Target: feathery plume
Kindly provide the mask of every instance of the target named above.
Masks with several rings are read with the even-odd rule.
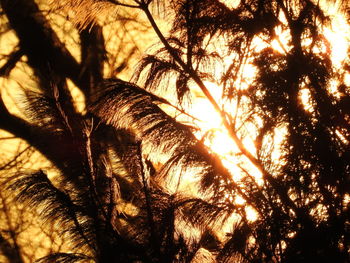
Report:
[[[84,29],[96,23],[99,16],[108,17],[106,16],[117,12],[118,6],[114,4],[109,1],[103,0],[62,0],[58,1],[56,0],[52,0],[51,5],[53,9],[60,10],[67,12],[68,16],[77,27],[80,30]]]

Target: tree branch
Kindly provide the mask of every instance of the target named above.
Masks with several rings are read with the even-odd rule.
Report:
[[[16,116],[11,114],[7,109],[2,100],[0,95],[0,128],[12,134],[16,137],[25,140],[28,144],[32,146],[45,156],[48,160],[52,162],[60,171],[65,172],[63,171],[70,172],[62,160],[62,156],[69,152],[71,154],[66,154],[66,156],[71,156],[72,154],[70,149],[66,149],[57,143],[57,138],[52,134],[51,134],[40,127],[30,123]]]
[[[103,78],[103,64],[106,58],[106,54],[104,39],[102,32],[102,28],[98,25],[94,25],[88,28],[86,28],[80,32],[81,54],[81,64],[82,68],[81,71],[80,76],[82,83],[81,89],[83,89],[88,105],[92,97],[96,92],[94,88]]]
[[[8,59],[6,63],[0,68],[0,77],[5,77],[9,76],[9,75],[12,70],[16,65],[16,64],[21,58],[24,54],[25,53],[21,50],[23,49],[19,49],[15,50],[10,54]]]
[[[0,4],[8,19],[11,27],[16,33],[19,39],[20,50],[28,57],[28,63],[33,69],[38,71],[44,76],[49,73],[50,68],[49,67],[63,78],[68,77],[79,87],[80,82],[79,75],[81,68],[75,59],[70,53],[59,39],[55,32],[51,28],[48,22],[39,9],[36,3],[32,0],[0,0]]]

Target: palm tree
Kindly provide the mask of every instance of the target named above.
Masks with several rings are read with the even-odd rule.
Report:
[[[25,140],[43,154],[58,169],[58,179],[51,180],[44,171],[23,172],[4,178],[4,185],[18,200],[40,208],[43,217],[62,226],[61,231],[70,237],[75,253],[52,253],[38,262],[74,262],[78,261],[115,262],[344,262],[350,261],[349,228],[349,112],[347,104],[349,93],[345,79],[348,72],[349,57],[345,58],[340,66],[333,64],[329,51],[330,44],[321,30],[332,23],[325,7],[316,2],[307,0],[283,1],[242,1],[233,6],[218,0],[122,1],[82,0],[53,3],[54,7],[74,12],[73,20],[81,31],[82,62],[78,63],[51,30],[44,30],[45,17],[40,15],[34,2],[15,0],[23,9],[14,8],[11,1],[1,0],[2,8],[21,42],[3,71],[7,73],[24,53],[37,79],[38,92],[25,90],[25,120],[11,114],[2,102],[0,127]],[[94,24],[95,16],[109,12],[118,12],[121,8],[143,13],[159,40],[160,49],[143,57],[129,82],[103,76],[103,66],[105,49],[100,27]],[[194,136],[193,127],[184,124],[163,110],[162,105],[170,106],[179,114],[187,114],[184,104],[195,84],[221,117],[224,128],[237,147],[236,159],[241,179],[235,180],[218,156],[204,144],[205,136],[200,140]],[[83,113],[76,110],[73,97],[66,84],[68,78],[83,92],[87,106]],[[212,96],[207,86],[208,81],[217,83],[222,92],[223,106]],[[170,30],[166,36],[158,25],[155,13],[173,22]],[[256,70],[250,80],[244,75],[248,64]],[[247,148],[244,139],[251,137],[255,143],[254,151]],[[247,213],[248,206],[257,213],[257,220],[249,220]],[[286,32],[288,43],[283,44],[275,30]],[[281,144],[275,145],[276,133],[284,130]],[[282,51],[273,48],[272,41],[279,41]],[[336,95],[330,91],[331,83],[337,83]],[[166,98],[167,94],[176,94],[175,103]],[[301,92],[308,92],[308,102],[303,102]],[[244,199],[243,206],[234,201],[238,196]],[[262,175],[261,183],[254,173]],[[37,36],[28,38],[28,32]]]

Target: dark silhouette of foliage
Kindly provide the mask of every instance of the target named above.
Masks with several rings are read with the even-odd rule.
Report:
[[[48,14],[43,11],[43,3],[30,0],[0,0],[3,19],[19,41],[0,68],[0,77],[11,80],[11,74],[21,62],[32,71],[35,87],[22,86],[22,99],[15,103],[21,107],[21,114],[14,114],[4,100],[0,99],[0,128],[25,142],[45,157],[55,172],[54,177],[39,166],[28,169],[21,163],[21,152],[2,166],[1,189],[12,197],[11,203],[21,203],[38,212],[46,226],[59,226],[57,231],[69,241],[69,249],[59,249],[35,260],[39,262],[257,262],[350,262],[350,213],[349,88],[345,79],[350,72],[348,54],[338,66],[333,63],[329,42],[322,31],[333,23],[320,1],[302,0],[243,0],[233,7],[226,1],[212,0],[171,0],[167,1],[135,0],[126,1],[108,0],[50,1]],[[235,145],[236,171],[241,179],[236,179],[217,154],[205,144],[206,134],[199,140],[194,134],[198,127],[182,123],[177,116],[182,115],[192,119],[186,104],[195,87],[199,88],[201,94],[221,116],[223,128]],[[147,24],[154,32],[158,41],[140,60],[135,68],[126,67],[138,47],[128,48],[121,43],[122,61],[118,66],[108,52],[108,42],[97,18],[114,15],[122,31],[126,23]],[[23,250],[10,223],[7,230],[0,224],[0,252],[8,262],[24,262]],[[56,13],[67,17],[76,34],[81,58],[76,57],[55,30],[48,15]],[[78,110],[71,86],[82,92],[84,110]],[[209,91],[207,82],[215,83],[222,92],[221,102]],[[170,30],[164,34],[157,19],[163,19],[172,24]],[[276,32],[278,27],[290,37],[283,44]],[[118,74],[127,68],[131,81],[121,80]],[[250,78],[244,76],[247,64],[254,68],[254,76]],[[344,1],[339,11],[348,16],[350,6]],[[255,142],[255,150],[250,150],[243,141],[248,138]],[[254,221],[249,218],[248,209],[253,209],[258,216]],[[112,76],[106,74],[105,65],[113,65]],[[127,12],[141,13],[146,20],[139,19]],[[283,51],[273,48],[272,41],[278,41]],[[282,130],[284,136],[277,145],[277,133]],[[335,93],[330,89],[335,82],[337,87]],[[165,106],[172,109],[175,114],[165,111]],[[307,103],[301,94],[307,91]],[[4,204],[0,213],[7,215]],[[243,204],[236,201],[238,197],[244,200]],[[330,0],[326,4],[336,4]]]

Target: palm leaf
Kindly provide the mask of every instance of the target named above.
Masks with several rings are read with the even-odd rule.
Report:
[[[60,1],[56,0],[52,0],[51,4],[54,9],[62,10],[68,13],[74,24],[81,30],[92,25],[97,20],[98,16],[107,16],[117,12],[117,5],[113,1],[105,0],[61,0]]]
[[[26,95],[24,103],[23,102],[26,116],[43,128],[49,131],[53,132],[57,135],[65,133],[72,131],[71,123],[74,123],[69,119],[73,116],[68,117],[68,114],[66,113],[57,97],[56,98],[50,97],[41,93],[33,91],[25,91]]]
[[[155,152],[172,155],[180,150],[181,145],[194,145],[197,141],[189,129],[177,122],[172,118],[163,112],[154,102],[157,102],[154,96],[146,91],[132,84],[119,80],[112,79],[103,82],[101,90],[107,90],[91,108],[93,112],[105,122],[119,129],[123,129],[131,131],[136,136],[136,140],[141,140],[143,149],[147,149],[151,157],[155,158],[151,152]]]
[[[69,195],[55,187],[44,172],[40,171],[28,174],[21,174],[11,177],[6,180],[7,189],[17,192],[16,199],[17,201],[25,203],[31,207],[38,208],[41,216],[48,222],[56,223],[62,226],[61,230],[63,235],[65,233],[69,234],[76,248],[87,246],[93,249],[94,237],[91,220],[86,214],[87,208],[82,204],[71,198],[74,194]]]
[[[91,262],[92,260],[92,258],[83,254],[75,253],[54,253],[39,259],[34,262],[37,263],[67,263],[86,262]]]
[[[178,122],[163,111],[156,104],[157,100],[148,92],[133,84],[119,80],[113,79],[109,79],[101,84],[100,90],[105,90],[105,93],[91,106],[91,110],[106,123],[111,125],[118,129],[123,129],[128,130],[135,135],[137,141],[141,141],[142,153],[148,155],[151,161],[159,162],[159,155],[163,160],[163,171],[160,175],[168,178],[177,180],[181,179],[179,175],[191,173],[193,178],[198,181],[198,178],[202,178],[200,187],[203,192],[212,192],[213,188],[216,196],[222,198],[226,194],[232,194],[234,186],[231,176],[218,157],[208,151],[208,149],[201,142],[197,140],[188,127]]]

